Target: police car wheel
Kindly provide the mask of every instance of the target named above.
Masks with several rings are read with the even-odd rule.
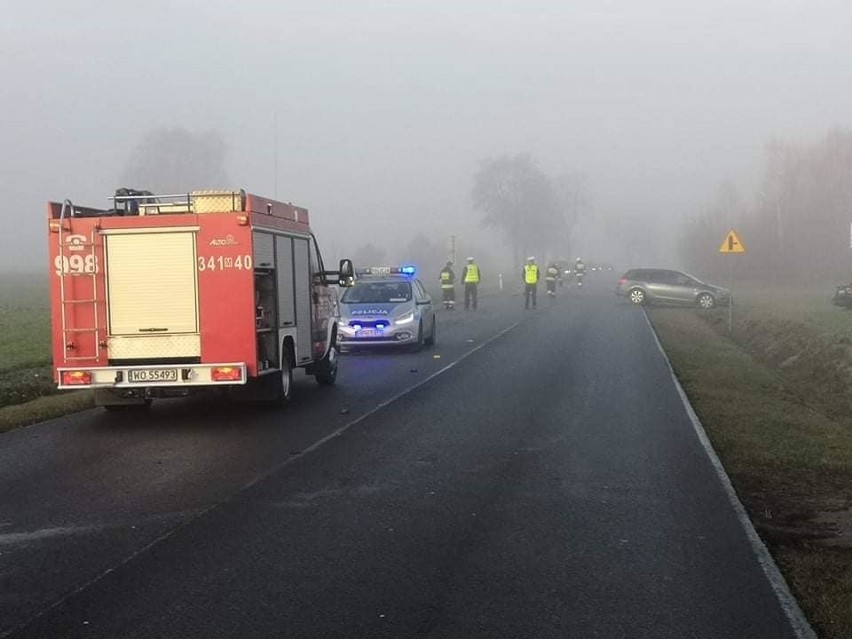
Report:
[[[423,327],[422,320],[421,320],[418,326],[417,340],[412,344],[412,348],[414,351],[418,351],[422,349],[425,343]]]
[[[436,339],[436,321],[433,316],[429,337],[424,339],[424,344],[427,346],[434,346]]]

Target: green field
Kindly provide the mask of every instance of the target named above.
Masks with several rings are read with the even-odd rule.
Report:
[[[50,342],[50,322],[47,277],[42,275],[0,276],[0,327],[0,407],[21,403],[56,392],[52,380]]]

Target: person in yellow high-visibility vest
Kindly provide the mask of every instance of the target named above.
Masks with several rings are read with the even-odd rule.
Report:
[[[523,269],[522,275],[525,286],[525,309],[529,309],[531,300],[533,309],[537,309],[537,287],[539,279],[539,268],[535,263],[535,257],[527,257],[527,261]]]
[[[482,278],[482,274],[480,268],[474,261],[474,257],[468,257],[464,270],[461,277],[464,286],[465,298],[465,311],[472,307],[475,311],[478,306],[478,286]]]

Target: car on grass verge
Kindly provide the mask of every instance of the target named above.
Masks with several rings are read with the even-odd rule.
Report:
[[[693,305],[703,309],[711,309],[718,305],[726,305],[732,302],[729,289],[706,283],[691,275],[676,270],[664,269],[641,268],[628,270],[617,283],[615,292],[618,296],[624,297],[633,304],[638,305],[657,302],[662,303]]]
[[[839,285],[835,287],[835,293],[832,299],[832,303],[837,306],[847,309],[852,308],[852,282],[844,285]]]

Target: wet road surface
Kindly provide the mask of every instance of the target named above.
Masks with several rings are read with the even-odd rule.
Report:
[[[794,636],[694,430],[642,312],[615,299],[608,288],[593,286],[541,301],[538,311],[524,311],[518,296],[483,298],[478,312],[441,312],[437,347],[421,351],[345,355],[337,388],[320,388],[308,377],[297,382],[293,406],[276,411],[204,397],[155,403],[150,415],[109,414],[94,410],[0,435],[0,636],[33,637],[781,637]]]

